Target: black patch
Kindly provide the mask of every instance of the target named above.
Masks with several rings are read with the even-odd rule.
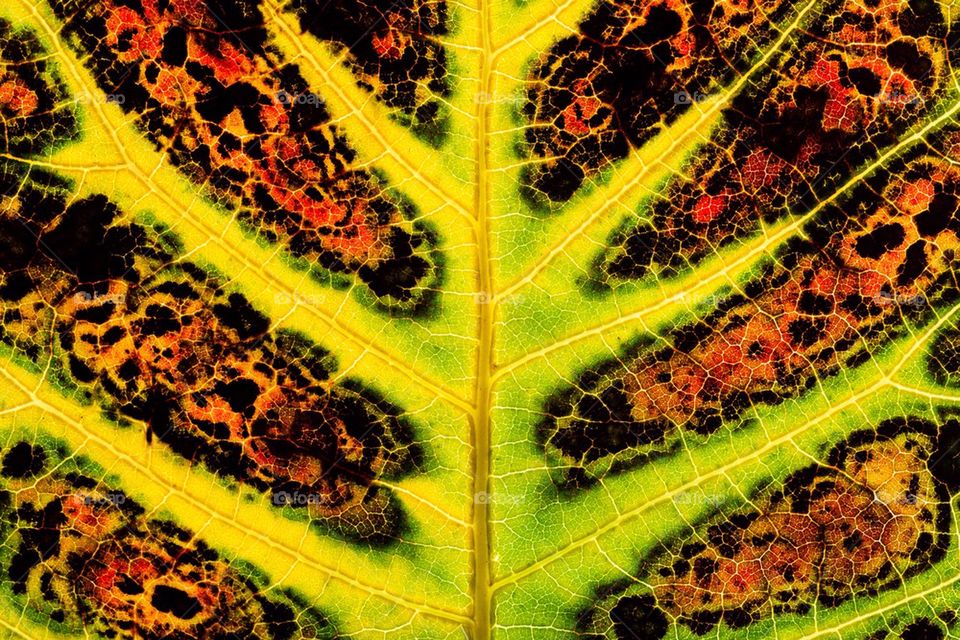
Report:
[[[597,395],[585,392],[577,392],[580,396],[574,406],[575,416],[571,422],[552,435],[550,442],[565,454],[579,460],[594,461],[604,456],[633,447],[660,441],[665,433],[667,427],[655,421],[639,422],[632,417],[630,402],[620,382],[616,381],[605,388]]]
[[[885,253],[900,246],[905,240],[905,231],[900,223],[890,223],[879,227],[857,239],[855,249],[860,256],[870,259],[879,259]]]
[[[898,269],[897,278],[897,282],[900,286],[912,284],[927,268],[928,262],[925,248],[927,243],[922,240],[918,240],[911,245],[907,250],[905,259]]]
[[[879,77],[869,69],[862,67],[856,67],[848,71],[848,76],[851,82],[863,96],[878,96],[882,87]]]
[[[245,297],[240,294],[235,293],[230,295],[228,299],[229,305],[220,304],[214,305],[214,312],[217,317],[224,325],[233,329],[237,332],[241,340],[246,340],[250,338],[262,335],[269,329],[269,321],[267,317],[255,310]]]
[[[200,612],[201,606],[198,600],[180,589],[163,585],[156,585],[150,603],[159,611],[170,614],[183,620],[189,620]]]
[[[16,302],[20,300],[33,290],[36,285],[31,278],[26,272],[22,270],[8,273],[0,286],[0,299],[12,302]]]
[[[19,442],[7,452],[3,459],[1,472],[5,476],[11,478],[24,478],[36,476],[43,470],[46,462],[46,454],[41,447],[32,445],[26,442]]]
[[[68,207],[58,225],[43,236],[43,249],[51,259],[62,264],[76,275],[81,284],[123,277],[133,266],[133,257],[140,244],[139,239],[129,227],[113,227],[109,226],[117,215],[116,207],[100,194],[74,203]]]
[[[185,30],[178,26],[171,26],[164,35],[163,42],[163,47],[161,56],[166,63],[177,66],[182,66],[186,60],[188,52],[187,47],[187,35]]]
[[[937,439],[936,448],[929,458],[928,465],[931,473],[939,480],[945,484],[951,494],[956,493],[960,488],[960,430],[960,424],[954,421],[950,421],[940,427]]]
[[[654,598],[648,594],[641,596],[629,596],[620,599],[610,613],[616,635],[619,640],[634,640],[638,638],[657,640],[665,636],[669,625],[666,615],[656,604]]]
[[[430,270],[430,264],[423,258],[414,254],[413,238],[404,230],[395,230],[391,236],[392,257],[373,268],[365,265],[360,268],[358,273],[363,281],[369,285],[371,290],[378,296],[390,296],[402,301],[410,300],[416,292],[416,286]]]
[[[217,390],[228,402],[232,410],[241,413],[253,405],[260,393],[260,387],[252,380],[242,378],[226,384],[221,383],[217,385]]]
[[[6,272],[22,269],[30,264],[38,250],[38,239],[36,234],[21,221],[4,217],[0,219],[0,241],[3,245],[3,249],[0,253],[0,269]]]
[[[954,221],[958,208],[958,201],[955,195],[941,192],[935,195],[928,208],[915,217],[915,223],[920,234],[926,237],[933,237],[943,231]]]
[[[920,618],[904,628],[900,635],[901,640],[941,640],[946,637],[943,629],[938,625],[926,618]]]
[[[140,329],[145,336],[161,336],[170,333],[175,333],[181,330],[181,320],[174,310],[166,306],[158,304],[149,304],[144,311],[145,318],[140,324]]]

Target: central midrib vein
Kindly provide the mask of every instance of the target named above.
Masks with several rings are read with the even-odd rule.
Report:
[[[473,552],[473,622],[472,639],[486,640],[491,637],[490,574],[489,500],[477,498],[489,495],[491,380],[494,364],[494,314],[491,256],[488,228],[488,212],[489,200],[487,176],[489,153],[487,133],[490,100],[477,100],[477,170],[475,204],[477,227],[478,319],[479,327],[479,347],[477,359],[476,391],[474,400],[476,409],[472,425],[474,465],[473,528],[474,537]],[[491,96],[492,60],[491,31],[489,0],[479,0],[480,79],[479,96]]]

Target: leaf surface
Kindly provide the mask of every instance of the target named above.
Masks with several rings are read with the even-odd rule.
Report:
[[[0,7],[0,529],[0,636],[30,638],[816,638],[939,638],[958,634],[958,377],[960,373],[960,144],[955,5],[921,0],[814,0],[802,3],[663,0],[316,2],[312,0],[13,0]]]

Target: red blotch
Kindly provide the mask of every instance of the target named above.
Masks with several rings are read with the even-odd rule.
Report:
[[[729,202],[731,193],[730,189],[726,189],[719,195],[712,195],[708,194],[701,197],[694,206],[694,210],[692,216],[695,222],[699,224],[707,224],[723,213]]]

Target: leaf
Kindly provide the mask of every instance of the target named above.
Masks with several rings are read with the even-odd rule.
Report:
[[[328,3],[305,0],[14,0],[0,7],[0,385],[0,636],[34,638],[416,638],[941,638],[958,633],[958,546],[960,331],[960,138],[955,5],[945,0],[813,0],[805,3],[662,0]]]

